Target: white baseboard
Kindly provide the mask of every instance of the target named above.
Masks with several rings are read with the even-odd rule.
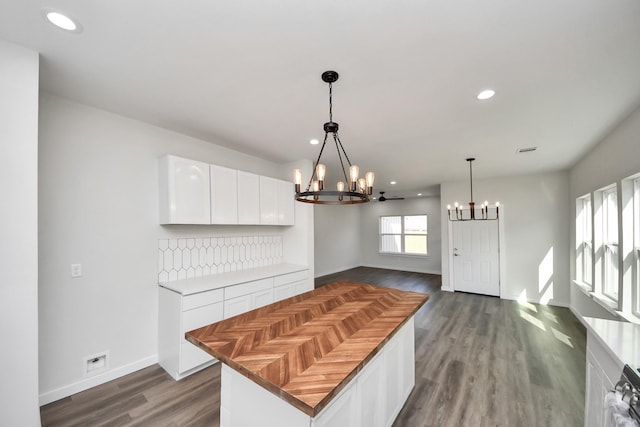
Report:
[[[582,315],[579,314],[577,310],[573,307],[570,303],[568,307],[570,310],[574,315],[581,323],[586,329],[587,325]]]
[[[377,264],[373,265],[369,264],[362,264],[361,267],[377,268],[391,270],[411,272],[422,273],[428,274],[441,275],[441,271],[429,271],[416,269],[406,268],[399,268],[398,266],[390,265],[385,265]]]
[[[531,299],[533,298],[527,298],[526,302],[544,305],[556,306],[560,307],[569,308],[570,304],[566,302],[553,299],[546,301],[545,303],[541,302],[540,298]],[[517,301],[520,297],[517,295],[501,295],[500,298],[502,299],[513,300]]]
[[[40,406],[47,404],[99,385],[129,374],[157,363],[158,359],[157,354],[120,367],[116,368],[95,376],[84,379],[75,383],[39,394],[39,402]]]

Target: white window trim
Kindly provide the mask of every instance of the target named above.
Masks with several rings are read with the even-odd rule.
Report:
[[[379,242],[379,249],[378,251],[380,255],[391,256],[413,257],[424,258],[429,256],[428,221],[428,215],[425,213],[419,213],[421,214],[381,215],[378,220],[379,224],[379,230],[378,234]],[[404,237],[408,235],[425,236],[427,252],[425,254],[413,253],[409,253],[405,252],[405,241]],[[427,219],[427,231],[423,234],[409,233],[405,233],[405,217],[410,217],[413,216],[425,216]],[[401,217],[401,233],[382,233],[381,226],[381,217]],[[382,235],[389,235],[400,236],[401,246],[401,252],[390,252],[382,251]]]
[[[620,255],[619,234],[620,228],[618,212],[619,208],[618,197],[619,193],[616,183],[601,190],[600,195],[601,197],[602,221],[599,226],[602,227],[602,240],[600,248],[602,264],[601,279],[601,285],[597,297],[609,305],[612,303],[619,309],[620,291]],[[611,215],[607,199],[615,193],[615,202],[616,208],[614,220],[616,225],[616,234],[613,239],[609,234],[609,222]],[[608,281],[610,274],[609,268],[615,267],[617,278],[614,278],[617,295],[613,293],[609,292]],[[607,261],[612,257],[615,249],[615,265]]]
[[[576,278],[574,282],[579,288],[587,293],[594,291],[593,278],[593,263],[594,259],[593,244],[593,205],[591,193],[589,193],[576,199],[576,261],[575,266]],[[588,266],[589,272],[585,274]],[[585,257],[588,251],[589,257]]]

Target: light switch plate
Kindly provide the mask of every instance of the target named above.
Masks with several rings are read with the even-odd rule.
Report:
[[[71,264],[71,276],[72,278],[81,277],[82,275],[82,269],[81,264]]]

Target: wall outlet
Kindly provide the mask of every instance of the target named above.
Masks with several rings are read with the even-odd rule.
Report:
[[[84,376],[93,375],[105,371],[108,367],[108,351],[101,353],[90,356],[84,357]]]
[[[81,264],[71,264],[71,276],[72,278],[81,277],[82,275],[82,268]]]

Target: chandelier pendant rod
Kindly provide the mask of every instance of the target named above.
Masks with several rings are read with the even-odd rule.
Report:
[[[310,189],[313,181],[316,176],[317,171],[316,170],[318,164],[319,164],[323,151],[325,147],[328,135],[328,133],[325,133],[325,135],[322,146],[316,161],[313,166],[313,170],[309,181],[306,189],[307,193]]]

